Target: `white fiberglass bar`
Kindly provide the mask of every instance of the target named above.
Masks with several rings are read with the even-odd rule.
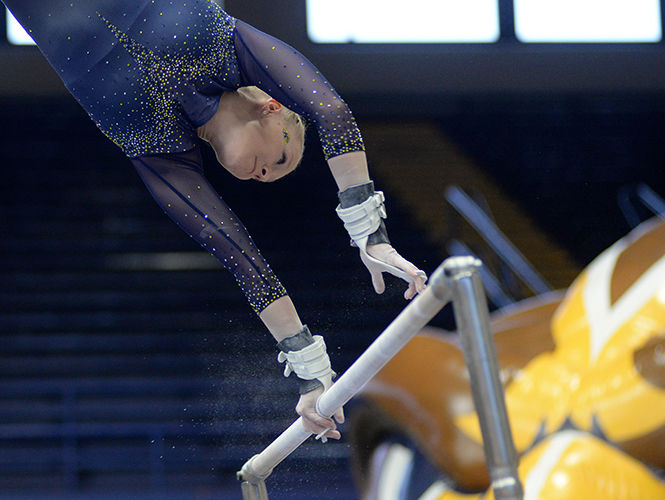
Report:
[[[426,289],[416,297],[368,348],[317,402],[317,411],[328,417],[347,402],[414,336],[433,318],[450,299],[450,295],[444,275],[444,263],[434,272]],[[265,479],[277,465],[311,435],[303,427],[300,417],[261,453],[251,458],[243,467],[239,474],[240,479],[255,484]]]
[[[451,257],[442,263],[433,274],[426,289],[413,300],[317,402],[317,412],[329,418],[336,409],[344,405],[386,364],[452,299],[460,311],[455,311],[460,327],[460,335],[466,337],[462,343],[471,380],[471,386],[483,436],[488,468],[497,500],[521,500],[522,488],[517,472],[517,459],[508,422],[502,387],[500,383],[495,350],[489,329],[487,305],[479,275],[480,261],[472,257]],[[265,449],[245,463],[237,476],[242,482],[243,500],[268,500],[267,492],[264,481],[271,474],[272,470],[311,435],[303,427],[300,417]]]

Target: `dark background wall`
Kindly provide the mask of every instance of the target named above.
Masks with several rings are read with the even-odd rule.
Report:
[[[65,499],[73,492],[118,487],[119,475],[132,485],[139,468],[145,489],[208,485],[213,493],[228,482],[233,496],[238,492],[232,473],[292,418],[292,388],[284,382],[274,362],[274,347],[226,273],[210,263],[190,271],[112,266],[125,254],[193,253],[199,249],[159,211],[120,152],[104,139],[66,91],[35,47],[12,47],[0,41],[0,211],[1,255],[0,332],[1,339],[0,420],[5,439],[0,441],[0,493],[40,490],[61,490]],[[524,45],[511,38],[510,2],[500,0],[502,32],[507,38],[492,45],[316,45],[306,40],[304,0],[226,0],[227,11],[295,46],[315,63],[350,104],[367,136],[382,137],[381,124],[404,126],[404,144],[419,144],[417,134],[435,127],[549,236],[564,247],[581,267],[629,230],[615,199],[621,187],[644,181],[664,196],[665,44]],[[334,214],[335,192],[312,133],[305,163],[288,183],[269,186],[238,182],[217,171],[224,194],[249,228],[294,297],[302,317],[335,345],[333,363],[342,369],[403,306],[401,287],[391,280],[385,296],[376,297]],[[322,498],[355,498],[349,484],[346,442],[337,448],[309,448],[303,462],[327,476],[297,485],[304,474],[284,468],[287,479],[272,485],[288,499],[299,498],[288,486],[330,485]],[[389,192],[391,236],[405,254],[431,271],[441,258],[411,226],[411,219]],[[448,176],[451,159],[434,152],[421,182]],[[379,167],[398,150],[378,146],[367,151],[372,167]],[[78,443],[75,424],[82,421],[96,426]],[[402,145],[404,177],[410,174],[409,147]],[[254,352],[249,363],[237,353],[242,349]],[[279,400],[266,393],[276,387],[281,391]],[[302,212],[303,195],[308,217],[292,218]],[[340,481],[331,481],[328,470],[337,471]]]

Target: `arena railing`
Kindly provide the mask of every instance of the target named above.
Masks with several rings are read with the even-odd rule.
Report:
[[[492,219],[470,196],[457,186],[449,186],[445,192],[445,198],[466,221],[473,227],[486,243],[507,266],[533,293],[538,294],[546,293],[552,290],[551,286],[538,272],[525,257],[496,225]]]

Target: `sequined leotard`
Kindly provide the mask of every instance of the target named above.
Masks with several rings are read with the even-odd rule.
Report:
[[[2,0],[30,34],[70,91],[105,135],[129,157],[157,202],[176,223],[222,262],[234,276],[254,310],[259,313],[269,304],[287,293],[258,250],[243,225],[204,177],[196,130],[213,116],[223,93],[244,86],[255,85],[317,126],[325,158],[363,149],[361,136],[349,109],[332,87],[310,62],[291,47],[230,16],[211,0]]]

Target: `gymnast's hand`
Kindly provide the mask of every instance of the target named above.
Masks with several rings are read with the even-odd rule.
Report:
[[[296,412],[303,418],[302,422],[305,430],[314,434],[318,437],[330,438],[338,440],[342,437],[340,433],[336,428],[335,420],[340,424],[344,422],[344,413],[341,407],[334,414],[334,419],[321,416],[316,410],[316,402],[323,393],[323,387],[320,387],[305,394],[301,395],[296,408]]]
[[[388,272],[402,278],[410,284],[404,294],[405,299],[409,300],[424,289],[425,283],[427,278],[425,273],[410,262],[405,259],[390,245],[386,243],[380,243],[373,245],[367,245],[367,253],[360,252],[361,259],[370,273],[372,281],[375,291],[379,294],[383,293],[385,289],[385,285],[382,274],[384,272]],[[397,269],[400,273],[394,272],[390,267],[386,267],[385,264]],[[368,259],[367,254],[372,258]]]

